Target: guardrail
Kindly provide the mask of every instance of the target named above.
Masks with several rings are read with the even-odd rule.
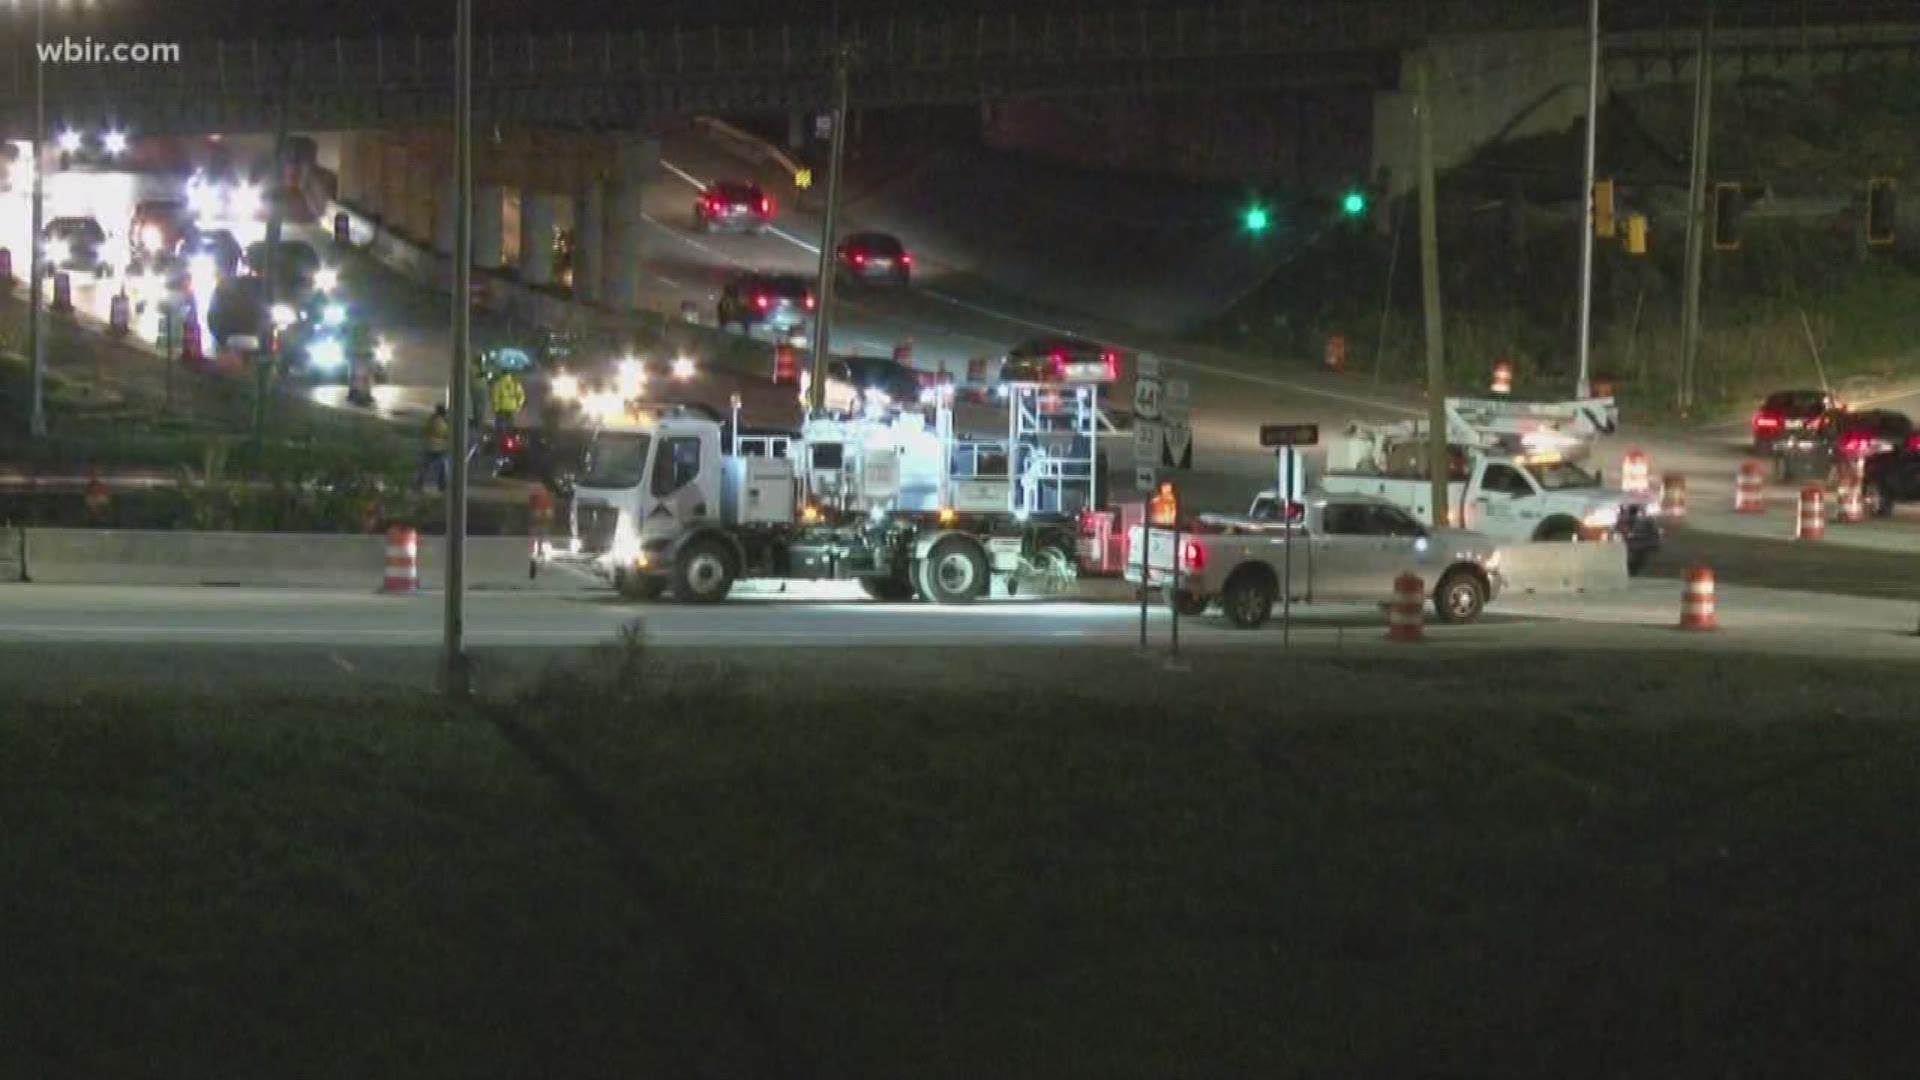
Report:
[[[850,21],[837,36],[823,24],[681,27],[580,34],[481,36],[475,41],[475,81],[496,88],[573,86],[672,79],[823,79],[841,46],[851,48],[863,70],[929,72],[1067,62],[1130,62],[1365,51],[1405,47],[1429,35],[1580,25],[1582,5],[1536,6],[1519,15],[1498,5],[1462,0],[1335,0],[1168,5],[1143,2],[1135,8],[1072,12],[1045,10]],[[183,42],[179,64],[130,66],[47,64],[49,95],[137,89],[143,92],[263,92],[282,87],[355,89],[446,87],[454,74],[451,38],[412,36],[310,40]],[[1912,0],[1720,0],[1717,19],[1723,27],[1789,30],[1821,25],[1913,22]],[[1665,0],[1608,0],[1608,30],[1685,29],[1698,23],[1697,13]],[[13,47],[1,85],[15,96],[32,92],[33,43]]]

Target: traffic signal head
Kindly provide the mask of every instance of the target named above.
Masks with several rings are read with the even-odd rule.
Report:
[[[1266,231],[1270,223],[1268,211],[1264,206],[1256,204],[1245,209],[1243,216],[1243,224],[1248,232],[1258,234]]]
[[[1358,216],[1366,211],[1368,204],[1366,194],[1358,190],[1349,190],[1343,197],[1341,205],[1343,213],[1349,216]]]

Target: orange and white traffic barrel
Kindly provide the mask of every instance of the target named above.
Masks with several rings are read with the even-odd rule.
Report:
[[[1742,513],[1763,513],[1765,508],[1763,494],[1764,468],[1759,461],[1749,460],[1743,462],[1736,476],[1733,510]]]
[[[1687,492],[1686,479],[1683,474],[1671,473],[1662,477],[1660,503],[1661,516],[1670,521],[1683,520],[1687,512]]]
[[[1490,389],[1493,394],[1505,395],[1511,392],[1512,387],[1513,371],[1512,365],[1509,360],[1502,359],[1496,361],[1493,367]]]
[[[1703,565],[1692,567],[1688,572],[1684,588],[1679,625],[1682,630],[1714,630],[1717,626],[1715,607],[1715,581],[1711,568]]]
[[[1627,451],[1623,459],[1621,478],[1622,491],[1632,494],[1647,494],[1650,488],[1650,463],[1645,452],[1636,448]]]
[[[385,567],[381,592],[389,594],[410,594],[418,589],[418,533],[413,527],[395,526],[388,530],[385,543]]]
[[[1419,642],[1424,640],[1425,585],[1418,575],[1403,572],[1394,580],[1394,598],[1389,610],[1388,640],[1403,642]]]
[[[1807,485],[1800,492],[1796,524],[1795,539],[1802,541],[1817,541],[1823,539],[1825,520],[1825,490],[1819,485]]]

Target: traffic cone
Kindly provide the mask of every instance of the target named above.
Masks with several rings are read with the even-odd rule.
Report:
[[[1715,607],[1715,582],[1713,572],[1709,566],[1701,565],[1689,569],[1684,589],[1679,627],[1688,630],[1714,630],[1717,626]]]
[[[1424,640],[1425,586],[1420,577],[1411,573],[1403,573],[1394,579],[1394,599],[1389,610],[1389,640],[1399,642],[1420,642]]]

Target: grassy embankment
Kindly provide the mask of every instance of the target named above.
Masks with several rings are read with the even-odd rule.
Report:
[[[0,953],[8,957],[0,1070],[10,1075],[843,1076],[1897,1075],[1920,1049],[1908,1018],[1920,951],[1909,906],[1920,883],[1920,745],[1897,703],[1917,690],[1911,670],[1685,657],[1490,656],[1470,663],[1215,656],[1200,675],[1168,677],[1116,655],[984,656],[963,668],[904,652],[861,686],[801,655],[733,669],[630,652],[519,700],[456,712],[431,699],[96,698],[15,705],[0,719],[1,843],[14,885],[0,894]]]

